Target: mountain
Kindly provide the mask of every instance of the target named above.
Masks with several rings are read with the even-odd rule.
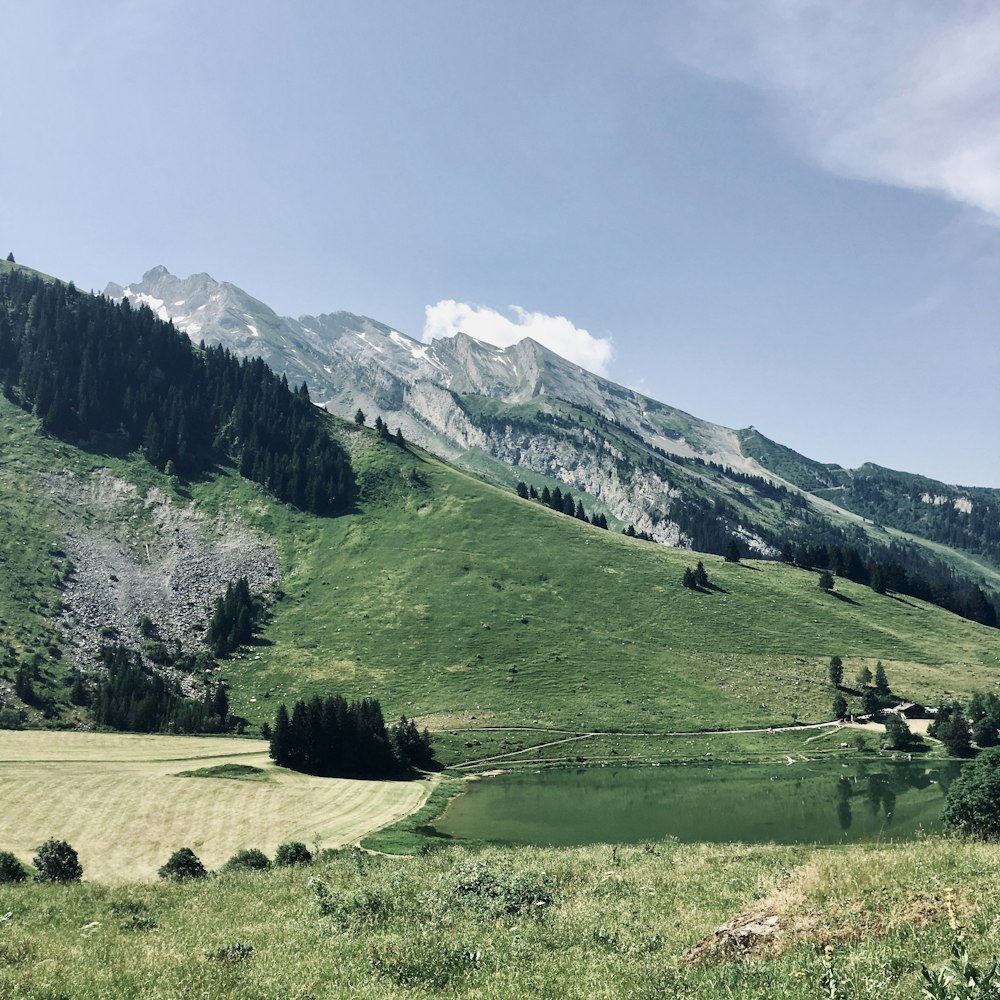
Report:
[[[765,437],[752,427],[736,431],[699,418],[584,370],[528,338],[504,350],[462,334],[425,344],[372,319],[345,312],[285,318],[235,286],[200,274],[181,280],[159,266],[131,286],[109,285],[105,295],[146,305],[197,340],[222,345],[239,357],[260,356],[294,383],[307,380],[313,400],[347,419],[359,410],[441,456],[498,483],[568,489],[591,515],[604,514],[611,527],[630,529],[657,542],[722,554],[733,539],[744,553],[776,559],[792,542],[802,553],[812,546],[820,564],[833,548],[849,549],[894,568],[890,575],[898,589],[958,607],[958,592],[972,584],[1000,593],[1000,490],[958,487],[869,465],[853,471],[811,460]]]
[[[458,336],[441,347],[471,354],[458,373],[465,387],[484,388],[510,358],[509,394],[528,392],[524,403],[446,388],[459,416],[485,436],[562,447],[577,476],[605,466],[623,484],[670,479],[670,496],[652,495],[686,535],[716,543],[752,536],[768,542],[801,532],[794,560],[733,562],[605,532],[585,518],[580,498],[555,505],[555,478],[548,506],[464,472],[407,442],[322,412],[257,359],[238,362],[218,347],[201,350],[147,308],[83,294],[70,285],[0,265],[0,725],[44,717],[80,724],[106,719],[173,718],[180,729],[222,726],[227,706],[255,726],[270,720],[277,703],[339,690],[348,697],[379,697],[391,712],[437,720],[439,729],[489,726],[643,730],[762,725],[795,717],[829,718],[831,692],[825,665],[835,652],[855,670],[881,659],[900,697],[923,701],[941,691],[964,696],[993,682],[996,631],[983,627],[991,606],[955,569],[963,553],[938,545],[954,604],[976,625],[912,596],[917,574],[850,541],[852,535],[906,556],[905,536],[778,481],[661,448],[619,421],[555,393],[616,389],[531,344],[503,353]],[[323,465],[320,439],[349,461],[336,509],[313,505],[310,476]],[[711,427],[663,406],[647,418],[673,445],[713,433]],[[238,647],[257,622],[260,637],[230,660],[205,630],[218,619]],[[687,434],[669,426],[670,420],[688,420]],[[681,585],[697,567],[701,585]],[[239,608],[229,593],[253,593]]]

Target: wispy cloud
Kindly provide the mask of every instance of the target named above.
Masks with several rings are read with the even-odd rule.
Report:
[[[951,0],[947,3],[922,3],[906,0],[691,0],[668,20],[671,47],[676,57],[710,74],[752,85],[773,96],[784,113],[792,139],[825,168],[837,173],[913,189],[934,191],[1000,219],[1000,6],[978,0]]]
[[[517,305],[508,307],[513,319],[493,309],[451,300],[443,300],[425,307],[426,318],[422,338],[424,342],[462,332],[474,338],[502,347],[510,346],[528,336],[565,358],[597,374],[605,375],[613,356],[611,338],[596,338],[585,329],[577,327],[566,317],[528,311]]]

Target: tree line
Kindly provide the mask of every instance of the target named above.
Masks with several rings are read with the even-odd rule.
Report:
[[[195,349],[188,338],[144,306],[133,308],[127,299],[118,304],[102,296],[81,293],[74,287],[14,269],[0,274],[0,383],[7,398],[38,415],[45,432],[80,445],[102,436],[123,434],[131,448],[141,448],[149,462],[163,472],[195,476],[225,456],[237,462],[241,475],[259,483],[279,499],[316,514],[333,514],[346,508],[353,498],[354,478],[347,454],[327,433],[322,412],[311,405],[305,384],[293,390],[260,359],[238,360],[222,347]]]
[[[785,562],[809,569],[832,572],[837,576],[864,585],[881,594],[892,592],[916,598],[942,607],[969,620],[994,628],[998,626],[998,610],[978,583],[960,580],[953,574],[939,568],[933,579],[924,574],[922,563],[911,569],[891,556],[901,550],[890,550],[887,557],[883,554],[866,559],[856,546],[805,542],[795,543],[787,539],[782,546],[781,557]]]
[[[379,700],[372,698],[349,702],[340,695],[324,698],[315,695],[310,701],[296,700],[290,715],[284,703],[278,707],[270,740],[270,755],[279,766],[314,775],[367,778],[392,778],[405,776],[415,768],[428,769],[437,767],[428,730],[420,732],[413,721],[404,716],[392,727],[386,726]]]
[[[522,481],[518,481],[516,488],[517,495],[524,499],[529,499],[538,501],[546,507],[606,530],[608,526],[606,517],[602,512],[588,517],[582,501],[574,498],[571,492],[563,493],[558,485],[551,492],[548,487],[544,485],[540,495],[533,485],[529,486]]]

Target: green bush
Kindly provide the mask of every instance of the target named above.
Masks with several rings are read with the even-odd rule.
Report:
[[[38,882],[69,882],[78,881],[82,878],[83,868],[79,861],[77,852],[65,841],[50,838],[40,845],[37,854],[32,863],[36,870],[34,878]]]
[[[256,848],[241,850],[228,859],[221,870],[225,872],[257,870],[265,870],[270,868],[271,862],[263,852]]]
[[[26,880],[27,874],[24,867],[13,853],[3,850],[0,854],[0,884],[20,882]]]
[[[949,828],[961,834],[983,840],[1000,840],[1000,747],[992,747],[981,752],[977,758],[964,766],[960,774],[949,787],[944,812],[944,821]]]
[[[303,842],[289,842],[278,846],[273,863],[279,867],[286,867],[300,865],[309,865],[312,861],[312,854]]]
[[[177,881],[206,877],[207,872],[203,864],[190,848],[185,847],[176,851],[158,871],[159,878],[170,879]]]

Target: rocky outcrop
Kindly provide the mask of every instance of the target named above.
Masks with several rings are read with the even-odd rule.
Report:
[[[113,476],[108,470],[99,470],[85,478],[66,472],[46,475],[45,486],[59,506],[65,528],[65,551],[72,567],[66,579],[60,625],[64,634],[63,650],[80,669],[92,668],[97,650],[104,644],[116,642],[140,650],[144,641],[138,626],[144,615],[156,625],[161,639],[170,647],[177,643],[186,651],[198,650],[216,597],[224,593],[228,584],[245,575],[252,591],[269,593],[281,580],[274,543],[250,530],[235,513],[209,518],[194,506],[176,503],[155,487],[142,496],[134,485]]]

